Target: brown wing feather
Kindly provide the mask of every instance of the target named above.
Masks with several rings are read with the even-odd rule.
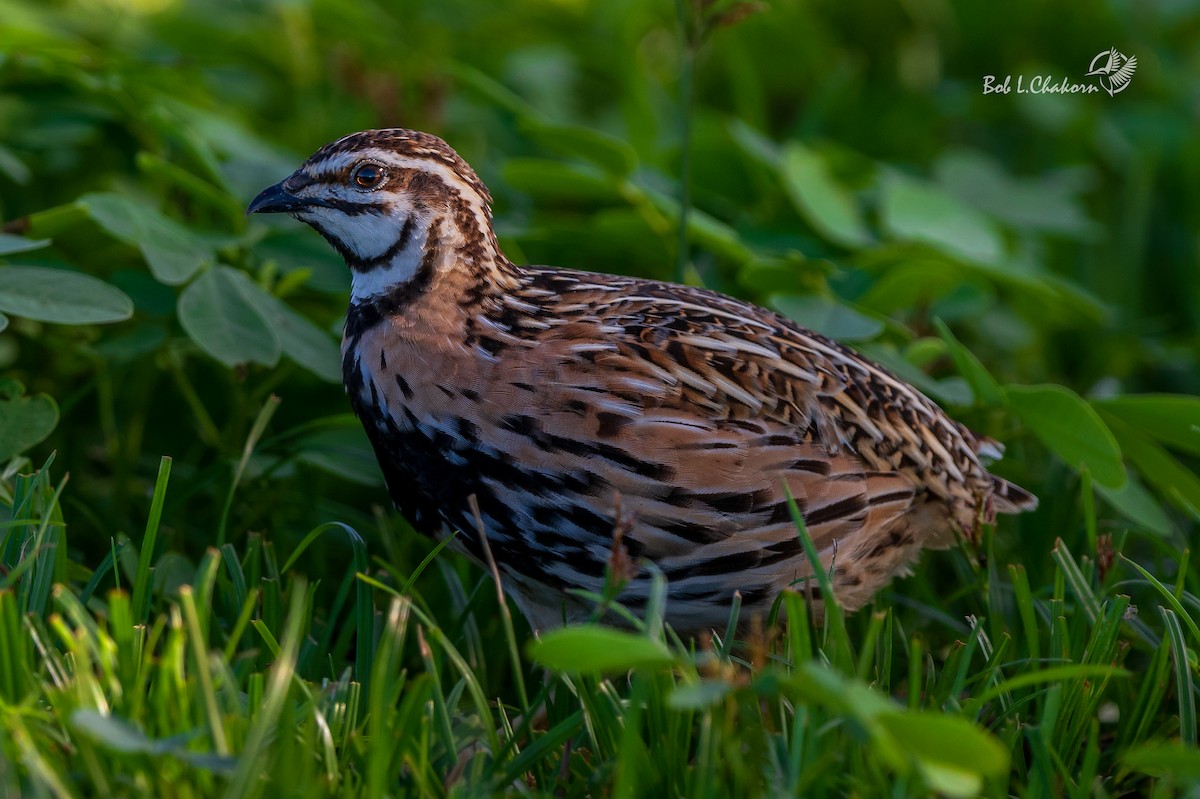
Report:
[[[623,278],[555,270],[529,270],[521,287],[470,305],[430,304],[364,334],[353,351],[372,372],[361,390],[421,431],[420,441],[437,441],[450,464],[485,453],[489,464],[441,500],[450,507],[468,493],[483,494],[492,504],[484,519],[513,552],[555,553],[529,576],[516,555],[501,562],[516,579],[599,590],[611,542],[617,502],[635,520],[626,540],[634,555],[652,560],[669,578],[676,621],[708,625],[736,590],[755,608],[769,602],[777,591],[811,574],[785,503],[784,483],[796,499],[843,601],[855,608],[913,559],[922,546],[945,546],[956,529],[971,531],[997,488],[975,454],[988,445],[945,416],[936,405],[874,364],[771,313],[714,293]],[[427,496],[445,488],[424,474],[412,474]],[[645,601],[648,581],[631,584],[626,601]],[[442,512],[464,531],[471,527],[449,507]],[[452,330],[471,331],[456,340]]]

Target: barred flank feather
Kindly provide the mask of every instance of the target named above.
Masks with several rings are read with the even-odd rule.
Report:
[[[714,292],[647,280],[509,263],[495,244],[487,189],[448,145],[426,134],[389,129],[351,135],[320,150],[290,178],[260,195],[250,210],[288,212],[322,232],[348,261],[355,284],[343,344],[344,380],[356,413],[365,425],[398,508],[420,529],[436,536],[457,528],[459,547],[478,558],[482,553],[466,498],[476,495],[491,548],[515,597],[537,627],[585,614],[567,591],[601,589],[618,507],[633,523],[623,540],[632,558],[655,562],[669,580],[668,619],[678,630],[693,631],[724,623],[735,590],[751,612],[767,610],[778,591],[811,574],[788,514],[784,486],[795,496],[827,568],[834,557],[834,590],[851,610],[860,606],[927,547],[949,546],[956,532],[971,534],[982,519],[1035,507],[1033,495],[987,472],[979,458],[999,458],[1002,448],[951,420],[930,400],[874,363],[767,310]],[[621,597],[635,611],[648,600],[649,579],[644,569]],[[382,183],[366,188],[355,184],[355,169],[365,161],[383,170]]]

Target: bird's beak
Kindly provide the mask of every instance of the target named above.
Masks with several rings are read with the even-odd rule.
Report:
[[[286,181],[282,181],[265,189],[257,195],[247,208],[246,214],[265,213],[290,213],[301,210],[310,204],[289,191],[283,186]]]

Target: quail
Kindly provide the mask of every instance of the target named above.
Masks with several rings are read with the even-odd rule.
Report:
[[[839,601],[850,611],[859,608],[895,576],[906,573],[923,548],[944,548],[1001,514],[1033,509],[1037,498],[985,469],[1003,448],[951,419],[930,399],[874,362],[769,310],[713,291],[645,279],[510,262],[496,243],[489,190],[456,152],[434,135],[403,128],[357,132],[322,147],[290,176],[257,195],[247,213],[285,213],[315,228],[344,259],[353,279],[342,347],[344,387],[373,447],[393,502],[414,527],[481,561],[485,534],[509,594],[537,630],[586,617],[592,610],[578,595],[602,590],[619,522],[628,561],[638,566],[618,600],[635,612],[644,609],[651,591],[653,565],[667,580],[666,620],[681,633],[723,627],[738,591],[744,613],[763,614],[781,590],[811,582],[812,571],[790,513],[788,495],[793,496]]]

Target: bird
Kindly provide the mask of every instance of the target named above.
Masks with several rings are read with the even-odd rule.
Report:
[[[1086,75],[1098,77],[1103,88],[1112,96],[1124,90],[1128,85],[1132,78],[1137,66],[1137,58],[1133,55],[1127,56],[1113,47],[1106,51],[1102,51],[1093,60]]]
[[[344,388],[374,450],[392,501],[413,527],[482,563],[493,558],[505,590],[536,631],[590,619],[616,553],[630,566],[618,602],[634,614],[646,612],[657,574],[666,580],[665,620],[680,634],[724,629],[735,601],[746,619],[767,614],[780,591],[801,589],[819,609],[824,601],[790,509],[798,509],[839,603],[849,612],[862,607],[895,576],[907,574],[923,548],[946,548],[1003,514],[1034,509],[1036,497],[985,468],[1004,449],[949,417],[933,401],[877,363],[768,309],[712,290],[641,278],[511,262],[496,242],[489,189],[445,141],[429,133],[390,127],[353,133],[321,147],[291,175],[255,196],[246,213],[284,213],[312,227],[344,258],[352,282],[341,350]]]

